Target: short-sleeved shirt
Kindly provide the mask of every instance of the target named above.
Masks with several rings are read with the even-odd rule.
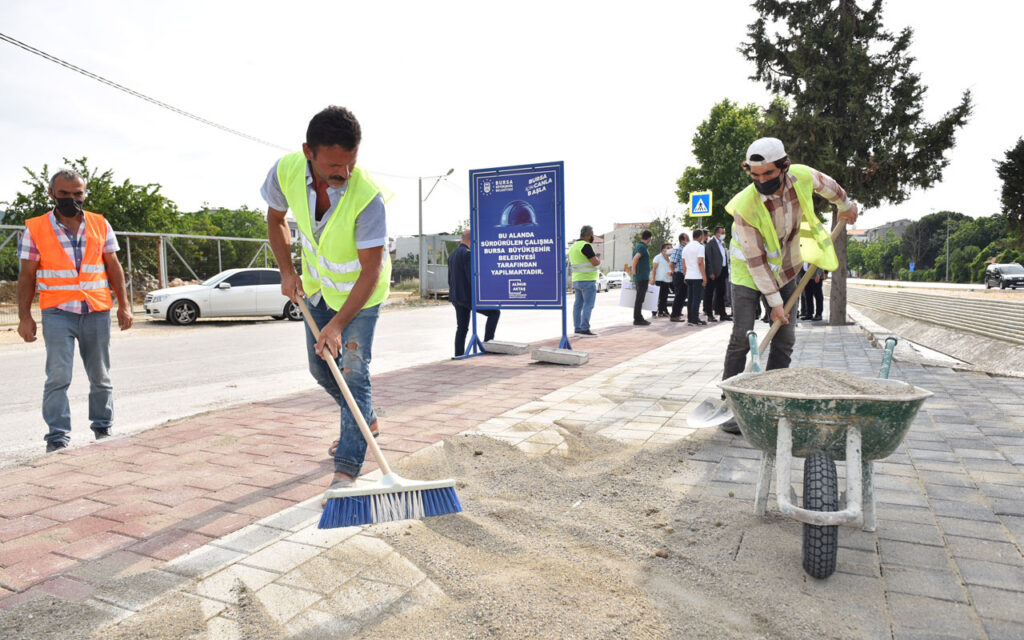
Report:
[[[582,247],[581,252],[587,259],[592,259],[596,257],[596,255],[594,251],[591,243],[587,243]]]
[[[685,275],[685,279],[690,280],[702,280],[703,278],[699,266],[698,260],[703,260],[705,255],[705,246],[699,242],[691,242],[686,245],[682,252],[682,256],[684,263]]]
[[[365,249],[388,245],[384,200],[379,193],[357,216],[356,221],[355,237],[357,249]],[[315,216],[316,192],[310,167],[307,161],[306,168],[306,180],[309,202],[308,207],[311,219],[311,226],[314,230],[315,239],[319,241],[320,234],[325,227],[331,215],[347,190],[348,182],[339,187],[328,187],[327,192],[331,205],[318,222]],[[288,211],[289,205],[279,183],[277,172],[278,164],[276,162],[269,172],[261,189],[261,195],[270,207],[279,211]]]
[[[51,210],[48,215],[52,227],[61,244],[69,258],[75,265],[76,270],[80,270],[86,244],[86,225],[83,219],[76,234],[72,234],[68,228],[60,221],[55,213]],[[22,235],[18,254],[20,260],[40,261],[40,254],[38,248],[27,227]],[[110,223],[106,220],[106,234],[102,253],[116,253],[120,248]],[[58,309],[74,313],[82,314],[92,311],[87,301],[79,301],[75,300],[57,306]]]
[[[649,281],[651,268],[651,263],[648,250],[648,244],[641,242],[634,248],[633,255],[635,256],[639,254],[640,258],[637,261],[634,277],[634,282],[645,282]]]
[[[655,273],[656,281],[661,282],[672,282],[672,277],[670,273],[671,268],[669,259],[665,257],[661,252],[654,258],[654,263],[656,267]]]

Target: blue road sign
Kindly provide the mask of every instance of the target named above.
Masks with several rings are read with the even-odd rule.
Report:
[[[542,164],[470,170],[471,210],[471,229],[474,305],[478,308],[558,308],[563,306],[565,290],[564,191],[562,161]]]
[[[712,191],[703,191],[701,192],[691,192],[690,197],[690,210],[689,215],[693,217],[703,217],[712,215]]]
[[[909,265],[909,272],[913,273],[915,268],[915,262],[910,262]]]

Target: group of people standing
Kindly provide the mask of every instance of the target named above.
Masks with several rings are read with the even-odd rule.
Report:
[[[693,241],[685,232],[678,235],[679,243],[674,249],[666,242],[651,264],[648,248],[654,234],[649,230],[643,230],[639,244],[634,248],[630,271],[636,290],[634,306],[634,325],[643,326],[651,324],[642,314],[648,284],[659,286],[659,298],[655,317],[669,317],[670,321],[683,323],[682,306],[687,305],[687,323],[691,326],[698,326],[713,322],[731,320],[732,316],[725,311],[730,304],[728,283],[730,257],[725,241],[725,227],[717,226],[712,235],[703,229],[693,230]],[[670,314],[667,301],[670,289],[674,296]],[[705,320],[700,319],[700,310],[702,301]]]

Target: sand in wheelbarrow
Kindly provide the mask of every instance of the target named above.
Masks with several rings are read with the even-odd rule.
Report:
[[[840,371],[811,367],[793,367],[795,368],[776,369],[732,381],[732,385],[739,388],[756,391],[796,393],[811,396],[866,395],[902,395],[908,393],[908,386],[887,384],[876,379],[862,378]]]

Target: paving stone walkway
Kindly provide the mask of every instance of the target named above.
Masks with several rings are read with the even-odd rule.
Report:
[[[195,418],[125,439],[41,459],[32,467],[0,474],[4,501],[0,506],[0,582],[10,590],[0,604],[10,617],[35,598],[54,597],[77,601],[95,612],[95,624],[145,619],[146,606],[176,594],[183,611],[192,610],[208,638],[245,638],[245,628],[237,613],[239,583],[246,586],[284,635],[338,637],[388,611],[430,607],[446,597],[427,577],[367,529],[316,530],[318,493],[330,470],[323,448],[334,422],[333,408],[314,393]],[[838,572],[827,581],[806,580],[806,588],[859,613],[874,638],[1022,638],[1024,627],[1024,380],[897,362],[891,375],[933,391],[899,450],[875,466],[879,523],[875,534],[842,527]],[[646,330],[622,327],[576,345],[591,352],[591,364],[576,369],[530,363],[527,356],[477,358],[418,367],[378,379],[378,405],[384,408],[382,447],[395,459],[456,433],[472,431],[507,440],[532,455],[561,455],[565,426],[577,426],[638,446],[655,446],[693,437],[702,441],[692,472],[677,479],[698,497],[704,493],[752,500],[759,453],[741,439],[713,430],[693,431],[684,419],[699,401],[714,396],[729,326],[681,331],[677,324]],[[865,377],[877,375],[881,354],[857,327],[800,326],[794,364],[846,370]],[[127,538],[90,556],[45,542],[70,538],[96,524],[66,524],[91,518],[119,524],[63,544]],[[135,504],[157,510],[119,522],[108,516]],[[124,485],[139,493],[119,504],[102,502]],[[736,553],[765,553],[754,536],[747,536]],[[55,501],[53,492],[86,484],[89,491],[74,490]],[[83,511],[64,521],[70,511],[55,506],[78,504]],[[443,400],[433,391],[441,379],[449,393]]]

